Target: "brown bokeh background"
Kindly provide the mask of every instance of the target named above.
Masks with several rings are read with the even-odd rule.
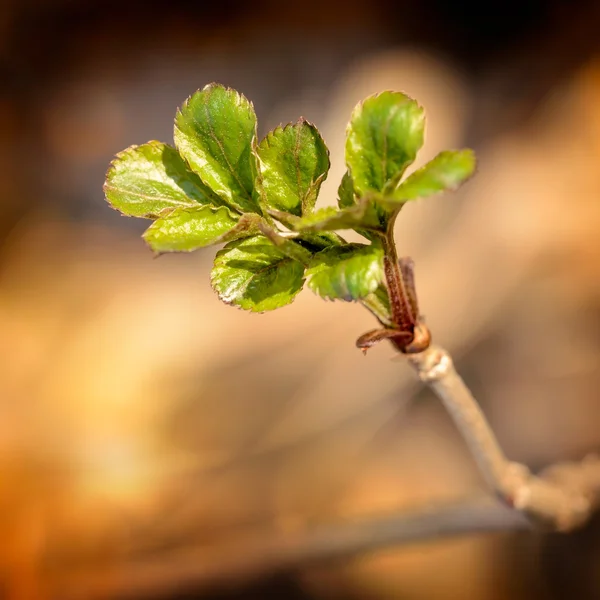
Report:
[[[389,513],[483,490],[483,483],[443,409],[387,347],[376,348],[364,359],[353,340],[374,324],[360,306],[326,303],[305,291],[292,306],[261,317],[224,306],[211,291],[208,277],[214,249],[154,260],[139,238],[145,223],[116,215],[103,200],[102,181],[111,156],[127,146],[153,139],[171,142],[174,111],[192,91],[213,80],[237,88],[254,102],[262,132],[303,115],[321,129],[332,153],[332,167],[321,202],[332,204],[343,169],[344,128],[353,105],[368,94],[385,89],[404,90],[427,108],[428,136],[417,166],[442,149],[471,145],[479,154],[479,175],[458,193],[410,205],[397,225],[400,253],[415,257],[421,304],[436,341],[448,348],[480,401],[509,457],[537,469],[557,459],[577,458],[600,447],[600,36],[600,5],[596,2],[539,1],[347,0],[343,3],[222,0],[214,3],[173,0],[162,5],[136,0],[3,0],[0,15],[0,597],[12,600],[59,598],[258,598],[388,600],[600,598],[600,523],[567,537],[510,533],[435,542],[256,578],[233,575],[207,585],[204,564],[251,546],[256,537],[295,535],[319,523]],[[181,576],[181,562],[191,554],[199,564]]]

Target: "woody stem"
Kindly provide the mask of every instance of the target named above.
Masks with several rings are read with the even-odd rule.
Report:
[[[389,221],[386,233],[382,238],[384,253],[384,272],[389,296],[391,316],[394,325],[401,331],[413,334],[417,316],[413,312],[408,296],[403,275],[400,268],[394,237],[393,230],[395,217]]]

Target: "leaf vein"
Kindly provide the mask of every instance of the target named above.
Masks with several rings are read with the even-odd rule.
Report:
[[[253,272],[245,284],[240,290],[242,294],[246,292],[250,284],[254,281],[256,277],[262,275],[272,269],[279,269],[283,263],[291,262],[293,259],[286,257],[282,257],[278,262],[269,264],[263,267],[257,271]]]
[[[246,190],[229,160],[226,153],[221,140],[216,135],[210,111],[208,105],[208,93],[204,100],[204,104],[209,132],[212,138],[216,143],[220,150],[224,160],[232,176],[233,176],[241,190],[245,193],[247,198],[252,201],[251,193]],[[200,124],[193,114],[192,117],[197,126],[200,127]]]
[[[104,189],[137,197],[142,199],[149,200],[159,200],[169,202],[169,203],[180,204],[184,206],[188,206],[190,205],[183,200],[174,200],[172,197],[160,195],[149,195],[145,194],[125,188],[120,187],[108,184],[104,184]]]
[[[387,171],[388,149],[388,134],[391,122],[393,118],[398,111],[399,107],[398,105],[394,105],[387,116],[386,120],[383,127],[383,145],[382,168],[382,187],[386,185],[387,179]]]
[[[300,148],[301,134],[301,127],[296,127],[296,136],[293,154],[296,173],[296,180],[298,193],[298,197],[301,199],[301,203],[304,208],[305,198],[302,194],[301,187],[301,175],[299,155]]]

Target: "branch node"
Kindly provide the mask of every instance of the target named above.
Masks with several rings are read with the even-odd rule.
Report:
[[[409,361],[416,371],[420,380],[429,386],[440,399],[459,429],[488,484],[500,500],[539,526],[562,532],[570,531],[583,525],[600,502],[600,458],[591,454],[582,462],[565,462],[552,465],[537,475],[533,475],[525,465],[508,461],[476,400],[454,369],[451,358],[445,351],[437,347],[431,347],[426,351],[408,356]]]
[[[430,383],[440,380],[453,370],[452,358],[441,348],[431,348],[425,352],[413,355],[409,355],[409,361],[417,371],[418,376],[421,381],[425,383]]]
[[[532,475],[529,469],[523,464],[515,462],[509,462],[506,466],[496,491],[500,498],[513,507],[519,510],[523,510],[528,504],[531,493],[529,485]]]

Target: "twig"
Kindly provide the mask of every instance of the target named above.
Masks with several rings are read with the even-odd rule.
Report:
[[[474,457],[481,472],[492,489],[507,505],[522,512],[535,521],[560,531],[566,531],[576,528],[587,521],[600,495],[600,459],[591,455],[580,463],[562,463],[551,467],[538,476],[533,475],[525,465],[507,460],[477,402],[455,369],[449,354],[439,347],[431,347],[422,353],[409,355],[409,360],[418,373],[420,379],[436,393],[453,419]]]
[[[238,584],[272,573],[313,563],[344,558],[393,546],[458,535],[531,528],[535,525],[543,525],[557,531],[568,531],[584,524],[600,501],[600,458],[591,456],[578,463],[560,463],[547,468],[538,476],[532,475],[527,468],[506,458],[475,399],[455,370],[450,356],[441,348],[431,347],[422,353],[410,355],[409,359],[422,381],[436,393],[457,425],[488,484],[505,505],[498,503],[487,497],[476,497],[459,503],[432,506],[383,518],[308,527],[293,534],[279,532],[248,537],[233,544],[184,550],[166,555],[156,555],[88,572],[71,573],[65,580],[55,579],[52,583],[56,598],[74,600],[81,598],[97,600],[115,597],[138,597],[173,585],[200,588],[230,582]]]
[[[464,438],[488,485],[502,496],[507,495],[505,475],[510,468],[510,464],[499,445],[479,406],[469,390],[454,368],[450,356],[440,348],[430,347],[427,351],[409,356],[409,362],[416,368],[419,378],[431,388],[441,400]]]
[[[234,544],[225,544],[220,547],[199,548],[143,559],[139,563],[119,564],[116,568],[70,576],[65,584],[54,587],[62,600],[94,599],[140,597],[176,583],[178,587],[192,586],[196,589],[232,583],[240,585],[264,576],[289,569],[346,558],[398,545],[458,535],[525,529],[530,527],[528,520],[522,515],[495,502],[488,497],[476,497],[446,505],[436,505],[381,518],[317,526],[292,534],[263,534]]]

